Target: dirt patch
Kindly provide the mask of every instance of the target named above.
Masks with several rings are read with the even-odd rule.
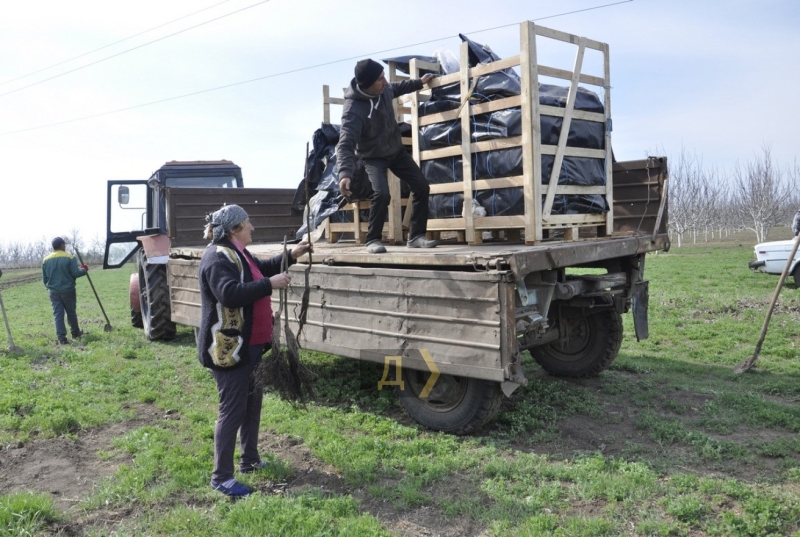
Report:
[[[102,460],[97,456],[100,450],[111,451],[112,440],[133,429],[157,422],[163,417],[164,412],[151,405],[135,405],[137,415],[135,419],[80,433],[76,439],[58,438],[35,440],[3,446],[0,456],[0,495],[28,491],[51,494],[55,504],[60,510],[68,510],[90,494],[99,480],[114,473],[121,464],[130,463],[130,457],[121,454],[107,460]]]
[[[0,283],[0,291],[21,285],[41,280],[41,274],[39,273],[11,275],[11,271],[4,271],[3,279]]]

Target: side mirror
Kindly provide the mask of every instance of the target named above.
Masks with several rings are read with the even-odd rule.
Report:
[[[118,203],[121,205],[127,205],[130,200],[130,194],[129,187],[125,186],[120,186],[118,192]]]

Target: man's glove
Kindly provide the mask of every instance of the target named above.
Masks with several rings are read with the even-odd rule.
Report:
[[[81,264],[80,267],[82,269],[85,271],[88,271],[89,269],[88,265],[84,264]]]

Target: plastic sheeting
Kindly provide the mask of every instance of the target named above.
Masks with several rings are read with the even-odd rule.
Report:
[[[521,135],[521,111],[518,107],[474,116],[471,122],[471,142],[477,142],[497,138],[516,136]],[[459,119],[420,127],[420,151],[461,144],[461,123]],[[593,149],[603,149],[605,137],[604,124],[596,122],[581,120],[572,120],[566,146]],[[541,116],[541,143],[547,145],[557,145],[564,118],[549,116]]]
[[[339,138],[340,126],[324,123],[314,133],[312,137],[313,150],[309,154],[306,164],[308,172],[309,191],[316,191],[308,204],[311,210],[310,216],[312,229],[320,226],[329,216],[332,222],[353,222],[352,212],[339,210],[349,201],[368,200],[374,194],[362,159],[357,157],[355,170],[351,182],[352,197],[348,199],[341,195],[338,185],[338,168],[335,150]],[[295,214],[304,214],[305,206],[305,178],[298,187],[292,209]],[[400,123],[401,136],[411,136],[411,126],[406,123]],[[401,196],[407,198],[410,191],[407,185],[401,182]],[[303,226],[296,232],[296,238],[301,238],[307,231],[304,217]],[[360,210],[361,220],[368,220],[370,210]]]

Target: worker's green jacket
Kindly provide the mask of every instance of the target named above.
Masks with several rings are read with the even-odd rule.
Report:
[[[75,288],[75,280],[80,277],[86,275],[86,271],[78,267],[77,261],[73,255],[63,250],[57,250],[45,257],[42,264],[42,276],[43,282],[49,291],[58,292],[65,292]]]

